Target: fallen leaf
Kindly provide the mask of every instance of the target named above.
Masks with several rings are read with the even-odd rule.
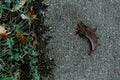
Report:
[[[10,32],[6,33],[0,33],[0,37],[6,38],[7,37],[11,35],[12,33],[13,32]]]
[[[0,33],[6,33],[6,29],[2,26],[0,26]]]
[[[21,65],[19,64],[14,64],[16,65],[11,64],[10,66],[10,70],[11,70]]]
[[[18,42],[23,43],[21,44],[25,44],[27,41],[27,37],[21,32],[20,32],[16,34],[16,36],[18,40]]]
[[[11,32],[6,33],[6,29],[2,26],[0,26],[0,37],[4,37],[4,38],[9,36],[13,33]]]
[[[90,27],[87,26],[81,22],[78,24],[77,32],[80,36],[81,36],[81,35],[86,37],[90,42],[92,47],[91,50],[91,52],[96,50],[99,45],[98,42],[97,37],[95,33],[95,30]]]
[[[21,18],[24,19],[33,20],[31,19],[36,19],[36,16],[38,15],[34,15],[30,12],[28,12],[28,15],[22,14],[21,13]]]
[[[32,13],[33,9],[33,5],[30,6],[30,10]]]
[[[32,31],[31,36],[34,38],[33,45],[37,45],[38,43],[36,34],[33,32]]]
[[[29,18],[31,19],[35,19],[37,15],[36,15],[29,11],[28,14]]]
[[[30,19],[35,19],[37,15],[36,16],[33,12],[33,5],[31,5],[28,12],[28,15]]]

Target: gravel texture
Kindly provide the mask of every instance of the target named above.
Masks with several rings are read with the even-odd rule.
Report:
[[[46,19],[45,24],[47,24],[51,26],[52,30],[48,33],[47,34],[52,36],[53,38],[51,39],[47,48],[49,49],[49,56],[54,58],[55,60],[56,66],[54,70],[54,79],[57,80],[120,80],[120,0],[44,0],[44,3],[49,5],[48,10],[45,14],[46,14]],[[99,38],[99,43],[101,44],[97,49],[97,50],[93,52],[91,56],[88,55],[90,48],[89,41],[84,38],[82,38],[75,34],[77,26],[77,25],[80,21],[93,28],[97,28],[97,29],[96,33]]]

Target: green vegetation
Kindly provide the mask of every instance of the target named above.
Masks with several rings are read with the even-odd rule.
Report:
[[[35,12],[37,12],[35,8],[34,10],[34,4],[32,4],[37,2],[30,0],[3,0],[1,1],[0,2],[0,30],[1,28],[0,35],[0,80],[40,80],[41,76],[42,75],[47,74],[45,70],[51,70],[51,67],[47,67],[51,61],[48,57],[46,61],[46,57],[41,57],[44,55],[43,52],[43,48],[38,46],[43,46],[41,45],[40,45],[37,37],[42,38],[41,36],[45,31],[45,25],[44,27],[42,20],[41,22],[42,17]],[[42,30],[39,35],[40,36],[36,36],[36,34],[37,30],[34,29],[40,29],[35,27],[39,27],[43,29]],[[37,1],[40,3],[43,1],[41,0]],[[44,60],[44,61],[41,60],[45,59]],[[42,49],[39,49],[40,48]]]

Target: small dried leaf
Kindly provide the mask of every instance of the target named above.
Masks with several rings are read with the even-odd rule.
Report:
[[[19,32],[16,36],[18,40],[18,42],[25,44],[27,41],[27,37],[23,35],[25,34],[21,33],[23,32]]]
[[[28,15],[21,14],[22,19],[26,19],[30,20],[31,19],[35,19],[37,15],[34,15],[30,12],[28,12]]]
[[[0,26],[0,33],[6,33],[6,29],[2,26]]]
[[[28,14],[29,18],[31,19],[35,19],[37,15],[36,15],[29,11]]]
[[[33,36],[31,37],[37,37],[35,33],[33,31],[31,35]]]
[[[6,29],[2,26],[0,26],[0,37],[7,37],[11,35],[13,33],[11,32],[6,33]]]
[[[80,22],[78,25],[77,31],[78,29],[77,33],[80,35],[83,35],[84,36],[90,41],[91,45],[92,49],[91,47],[91,52],[88,54],[90,55],[92,51],[95,51],[96,50],[98,46],[98,41],[96,33],[95,35],[95,30],[90,27],[86,26],[84,23]]]
[[[33,34],[31,34],[34,39],[33,44],[33,45],[37,45],[38,43],[36,34],[33,32],[31,33]]]
[[[38,43],[37,39],[36,41],[35,39],[33,42],[33,45],[37,45]]]
[[[33,11],[33,5],[30,6],[30,11]]]
[[[15,66],[16,65],[11,65],[10,67],[11,71]]]
[[[13,63],[10,67],[11,70],[15,68],[16,67],[20,66],[20,64],[17,64],[13,65]]]

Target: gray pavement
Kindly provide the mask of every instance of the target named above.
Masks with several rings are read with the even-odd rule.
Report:
[[[44,0],[44,3],[49,5],[48,10],[45,14],[46,14],[46,19],[45,24],[49,24],[51,26],[52,30],[48,33],[47,34],[52,36],[53,38],[51,39],[47,48],[49,49],[49,56],[54,58],[55,60],[56,66],[54,70],[55,80],[120,80],[120,0]],[[86,55],[89,53],[90,49],[89,43],[86,39],[82,38],[77,35],[75,35],[75,32],[77,25],[80,21],[84,22],[87,25],[97,29],[96,33],[99,38],[99,43],[101,44],[97,49],[97,50],[93,52],[91,56]]]

